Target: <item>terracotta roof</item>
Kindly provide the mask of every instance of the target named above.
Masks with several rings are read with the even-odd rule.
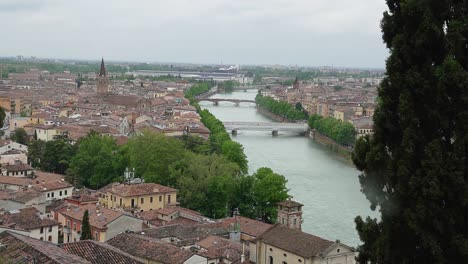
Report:
[[[248,218],[240,216],[238,216],[236,221],[236,217],[227,218],[222,220],[221,220],[226,226],[235,224],[236,222],[240,225],[241,233],[243,233],[254,237],[258,237],[272,227],[272,225],[267,223]]]
[[[28,164],[6,164],[8,165],[3,165],[2,168],[3,168],[9,172],[13,172],[22,171],[32,170],[33,168]]]
[[[297,207],[302,206],[304,205],[300,203],[292,200],[288,200],[280,202],[277,204],[285,207]]]
[[[117,248],[105,243],[89,240],[82,241],[62,244],[61,247],[66,251],[70,253],[78,256],[89,261],[94,264],[106,264],[110,263],[115,264],[139,264],[144,263],[139,261],[132,256],[124,252]]]
[[[44,172],[40,171],[34,171],[34,174],[36,178],[32,179],[27,177],[23,177],[1,176],[0,174],[0,183],[8,184],[11,185],[24,186],[31,185],[35,185],[43,183],[55,182],[60,180],[64,178],[64,176],[59,174],[49,173]]]
[[[0,250],[0,259],[5,260],[9,263],[30,263],[53,264],[88,264],[89,262],[77,256],[68,253],[54,244],[11,232],[5,231],[0,234],[0,245],[4,246]]]
[[[247,260],[249,255],[249,249],[244,246],[244,249],[240,242],[235,241],[224,238],[217,236],[212,236],[208,237],[197,243],[201,248],[205,249],[206,256],[210,258],[221,258],[226,259],[230,261],[235,261],[240,260],[243,252]]]
[[[310,258],[318,255],[318,254],[323,252],[332,245],[334,244],[334,242],[294,229],[288,227],[280,224],[275,224],[275,225],[255,240],[264,242],[266,244],[279,248],[305,258]]]
[[[21,189],[16,191],[15,192],[10,194],[9,200],[14,201],[21,203],[27,203],[27,202],[37,198],[41,196],[43,194],[42,193],[36,190],[30,189],[24,191]]]
[[[83,217],[85,211],[88,210],[89,215],[89,219],[90,225],[99,229],[106,229],[107,227],[106,225],[123,215],[123,213],[105,208],[103,207],[99,207],[99,213],[95,212],[97,208],[95,204],[87,204],[79,206],[71,205],[68,209],[61,211],[61,214],[66,217],[69,217],[78,221],[82,221]]]
[[[73,187],[71,184],[63,180],[59,180],[57,181],[40,183],[32,187],[35,189],[42,192],[45,191],[56,190],[68,188]]]
[[[176,192],[177,190],[172,188],[157,184],[153,183],[142,183],[140,184],[123,184],[113,185],[109,192],[122,196],[137,196],[144,195],[161,193]]]
[[[60,223],[56,221],[46,218],[40,218],[38,210],[33,207],[27,207],[29,208],[20,209],[20,213],[6,213],[0,216],[0,226],[10,227],[15,229],[28,230],[44,227],[52,226],[56,225],[60,225]]]
[[[172,264],[181,264],[195,254],[194,253],[179,248],[166,243],[160,240],[147,237],[140,235],[129,233],[122,233],[108,241],[107,243],[124,251],[133,256],[163,263]]]

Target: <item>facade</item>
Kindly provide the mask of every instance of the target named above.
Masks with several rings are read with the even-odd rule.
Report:
[[[109,81],[107,75],[107,73],[105,67],[104,61],[102,58],[101,65],[99,75],[97,76],[96,83],[97,94],[100,95],[104,95],[108,93],[109,91]]]
[[[41,215],[37,209],[33,207],[27,207],[29,208],[20,209],[18,213],[6,213],[0,216],[0,231],[9,231],[14,232],[19,231],[19,233],[26,235],[30,237],[45,241],[48,241],[57,244],[58,242],[59,229],[60,223],[56,221],[50,219]]]
[[[296,229],[292,229],[280,224],[276,224],[249,245],[250,255],[250,261],[259,264],[287,263],[308,264],[356,264],[355,257],[356,254],[354,249],[339,242],[340,241],[333,242],[300,231]]]
[[[159,209],[177,205],[177,190],[172,188],[153,183],[125,184],[117,184],[113,183],[100,190],[100,201],[103,206],[107,208],[124,210],[133,213]]]
[[[301,230],[302,218],[302,210],[303,204],[293,201],[290,198],[289,200],[278,203],[278,213],[277,222],[281,224],[285,225],[290,228]]]

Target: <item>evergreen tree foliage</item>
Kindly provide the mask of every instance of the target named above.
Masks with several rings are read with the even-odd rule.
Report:
[[[89,220],[89,213],[87,209],[84,213],[82,221],[81,231],[81,235],[80,240],[91,240],[93,239],[92,235],[91,228]]]
[[[4,108],[0,107],[0,127],[1,129],[4,125],[4,123],[6,115]]]
[[[279,115],[288,119],[292,121],[304,120],[306,119],[306,115],[302,110],[298,110],[297,107],[292,105],[287,102],[281,101],[277,101],[271,97],[263,96],[259,93],[258,93],[255,99],[257,104],[261,107],[275,114]]]
[[[374,136],[361,138],[358,142],[353,155],[353,160],[357,168],[363,172],[360,178],[362,190],[371,204],[371,208],[380,211],[381,219],[356,218],[357,230],[363,243],[359,248],[359,263],[463,263],[468,259],[468,229],[466,225],[468,217],[468,173],[467,169],[468,133],[468,3],[461,0],[387,0],[389,11],[385,12],[381,23],[384,41],[390,50],[390,56],[386,62],[387,73],[379,89],[379,103],[374,115]]]
[[[27,145],[29,144],[29,136],[28,136],[26,131],[22,128],[16,128],[12,134],[10,136],[12,140],[20,144]]]

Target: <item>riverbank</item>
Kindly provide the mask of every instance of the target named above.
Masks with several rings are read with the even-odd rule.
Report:
[[[347,148],[343,146],[335,141],[316,131],[317,130],[312,130],[308,136],[314,141],[326,146],[334,152],[344,157],[349,160],[351,160],[352,149]],[[268,110],[261,107],[257,105],[257,111],[269,118],[273,119],[275,121],[284,123],[285,122],[293,122],[281,116],[280,116],[273,113]]]

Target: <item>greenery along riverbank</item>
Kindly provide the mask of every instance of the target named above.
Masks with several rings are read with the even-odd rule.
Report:
[[[302,109],[302,107],[295,107],[290,104],[286,102],[281,101],[277,101],[271,97],[262,96],[259,92],[255,99],[257,105],[273,113],[281,116],[286,118],[291,121],[305,120],[307,115]]]
[[[315,114],[309,117],[309,127],[316,129],[320,133],[337,142],[341,144],[350,146],[354,144],[356,136],[355,130],[352,124],[330,117],[326,118]]]

